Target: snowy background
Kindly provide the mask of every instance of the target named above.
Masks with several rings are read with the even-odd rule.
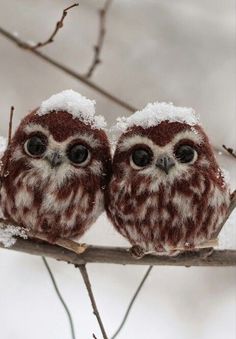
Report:
[[[200,115],[204,126],[216,148],[221,149],[222,142],[236,149],[235,56],[235,0],[207,0],[203,1],[185,0],[174,1],[168,0],[114,0],[108,18],[108,30],[102,57],[103,62],[94,73],[93,80],[111,92],[140,108],[150,101],[171,101],[178,105],[193,107]],[[156,267],[151,274],[119,339],[190,339],[236,339],[236,268],[196,268]],[[41,258],[0,249],[0,313],[1,339],[70,339],[70,334],[66,316],[55,294]],[[0,107],[1,111],[0,134],[6,137],[9,107],[13,104],[16,109],[14,127],[24,115],[52,94],[71,87],[97,102],[97,114],[104,114],[110,125],[117,116],[129,113],[88,88],[28,53],[17,48],[0,35]],[[103,5],[103,1],[81,0],[80,6],[69,13],[64,26],[53,44],[42,51],[82,73],[86,72],[92,57],[92,48],[97,38],[98,17],[96,9]],[[146,268],[138,267],[107,265],[90,265],[88,268],[99,307],[108,333],[112,334],[121,320],[127,305]],[[0,21],[2,26],[12,32],[18,32],[23,39],[37,41],[47,38],[61,14],[61,10],[72,3],[67,1],[0,0]],[[76,328],[77,339],[92,339],[92,332],[100,339],[100,333],[78,270],[69,265],[49,260],[59,286],[73,314]],[[84,242],[111,245],[126,245],[125,241],[116,233],[103,215],[83,239]],[[222,235],[221,246],[236,247],[235,219],[231,219]],[[222,165],[231,173],[232,187],[236,187],[236,162],[224,154],[217,156]]]

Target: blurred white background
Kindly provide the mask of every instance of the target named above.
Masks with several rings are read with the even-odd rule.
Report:
[[[174,1],[168,0],[114,0],[107,19],[107,33],[102,54],[102,63],[94,73],[92,80],[117,96],[140,108],[150,101],[171,101],[178,105],[190,106],[196,109],[215,147],[220,149],[223,143],[236,149],[235,52],[235,0],[207,0],[203,1],[185,0]],[[139,298],[119,339],[210,339],[236,339],[236,268],[192,268],[156,267],[150,276]],[[0,250],[0,339],[70,339],[70,333],[66,316],[55,294],[41,258]],[[6,136],[10,105],[16,107],[14,127],[24,115],[52,94],[67,88],[72,88],[97,101],[97,113],[104,114],[111,125],[117,116],[130,114],[74,79],[66,75],[27,52],[21,50],[0,35],[0,113],[0,135]],[[90,64],[93,54],[92,48],[96,41],[98,32],[98,20],[97,9],[103,6],[104,1],[80,0],[80,6],[68,14],[64,27],[57,36],[54,43],[44,48],[42,52],[84,74]],[[112,334],[121,320],[128,302],[147,267],[124,267],[112,265],[89,265],[89,271],[97,301],[108,333]],[[16,1],[0,0],[0,25],[11,32],[17,32],[22,40],[38,42],[48,37],[65,7],[73,2],[60,0],[26,0]],[[73,314],[76,328],[77,339],[92,339],[92,333],[101,338],[100,333],[78,270],[66,264],[49,260],[59,286]],[[111,245],[127,245],[125,241],[116,233],[103,215],[82,240],[84,242]],[[221,246],[236,246],[236,218],[230,220],[222,237]],[[218,160],[231,174],[232,188],[236,186],[236,161],[225,155],[220,155]]]

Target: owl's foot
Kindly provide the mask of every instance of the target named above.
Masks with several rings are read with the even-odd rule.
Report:
[[[139,246],[137,245],[132,246],[129,250],[130,254],[136,259],[140,259],[145,256],[145,250]]]
[[[200,258],[204,260],[206,259],[213,254],[214,250],[214,248],[213,247],[209,248],[202,249],[199,251],[200,257]]]
[[[84,243],[78,243],[72,240],[68,239],[63,239],[61,238],[57,240],[56,244],[73,252],[80,255],[86,251],[88,247],[88,245]]]

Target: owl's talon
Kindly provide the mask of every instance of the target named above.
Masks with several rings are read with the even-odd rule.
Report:
[[[85,243],[78,243],[70,239],[60,238],[59,238],[56,243],[58,245],[61,247],[65,248],[79,255],[85,252],[88,247],[89,246]]]
[[[83,253],[87,250],[88,246],[86,243],[81,243],[83,244],[78,244],[77,251],[78,254],[82,254]]]
[[[214,248],[212,247],[210,248],[208,248],[200,250],[199,255],[200,253],[200,259],[201,257],[204,261],[206,259],[213,254],[214,250]]]
[[[206,259],[212,255],[214,251],[214,247],[209,247],[211,248],[206,248],[202,254],[201,257],[204,259]]]
[[[137,245],[132,246],[129,250],[129,251],[133,258],[134,257],[136,259],[140,259],[145,256],[145,250],[139,246]]]

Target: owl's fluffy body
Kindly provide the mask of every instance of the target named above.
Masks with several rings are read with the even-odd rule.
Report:
[[[230,196],[229,189],[225,183],[221,172],[217,164],[207,137],[200,126],[190,126],[185,123],[164,121],[156,126],[145,128],[134,126],[122,135],[118,142],[113,161],[113,176],[106,192],[106,209],[109,217],[116,229],[134,245],[139,245],[146,251],[155,251],[161,253],[171,253],[174,248],[194,248],[212,237],[225,216],[229,204]],[[131,166],[131,151],[140,146],[150,148],[154,157],[151,164],[141,169]],[[192,145],[196,151],[195,159],[189,164],[183,164],[177,161],[174,152],[176,145],[187,144]],[[168,174],[156,167],[155,163],[160,154],[167,154],[174,159],[175,164]]]
[[[97,218],[104,208],[104,188],[110,174],[111,159],[108,139],[104,131],[92,128],[66,112],[60,111],[39,116],[36,111],[28,115],[22,122],[16,132],[10,146],[6,152],[3,159],[6,163],[5,171],[6,175],[2,183],[0,204],[5,217],[13,220],[20,225],[30,228],[34,231],[47,233],[50,241],[60,237],[68,238],[75,237],[80,237]],[[90,150],[90,158],[88,164],[80,167],[72,165],[66,155],[67,146],[78,141]],[[24,151],[24,144],[29,137],[39,133],[47,138],[47,150],[43,158],[32,158]],[[62,163],[59,167],[52,168],[46,158],[51,156],[56,151],[61,155]]]

